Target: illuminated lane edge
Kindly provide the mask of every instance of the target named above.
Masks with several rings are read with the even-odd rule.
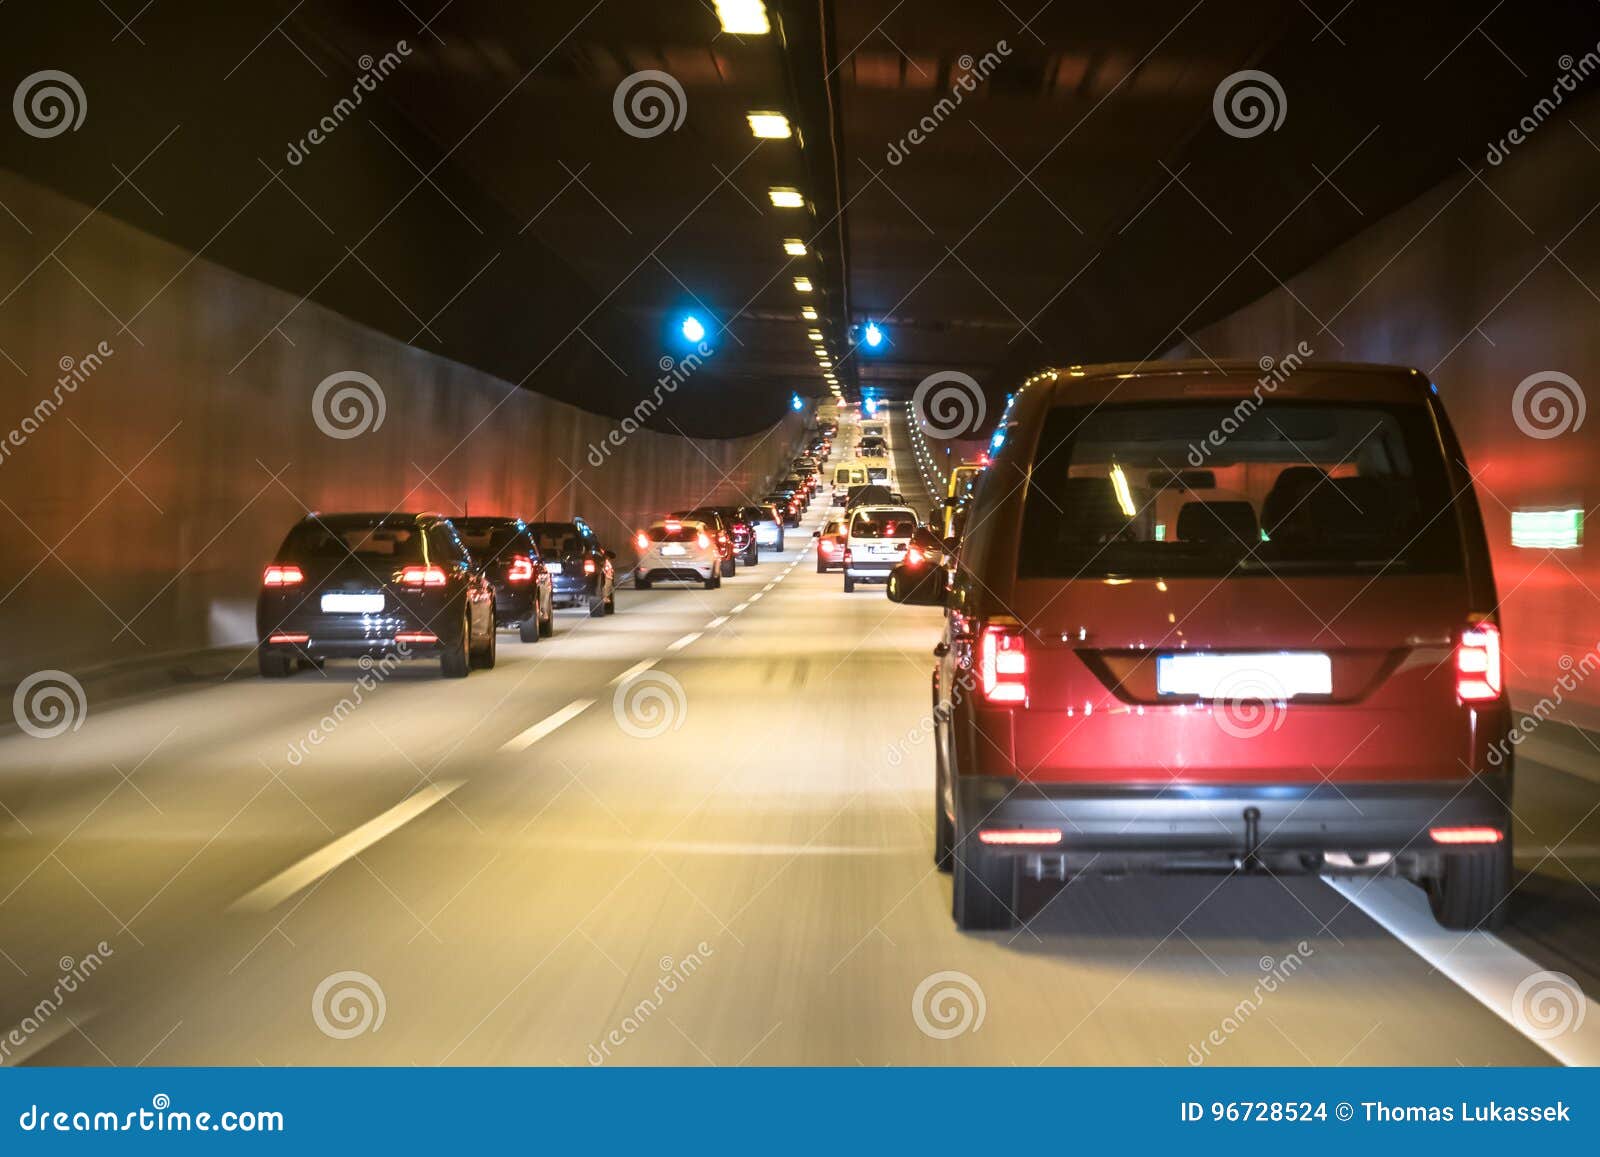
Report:
[[[1542,1040],[1526,1016],[1532,1003],[1531,994],[1524,994],[1517,1008],[1518,987],[1548,970],[1487,932],[1452,932],[1437,926],[1422,890],[1404,881],[1377,878],[1369,879],[1323,879],[1326,883],[1432,966],[1546,1052],[1566,1066],[1600,1066],[1600,1010],[1585,996],[1583,1016],[1573,1013],[1573,1027]],[[1590,1026],[1586,1036],[1581,1026]]]
[[[229,906],[229,911],[246,912],[265,912],[378,842],[442,800],[462,784],[462,780],[447,780],[431,783],[386,811],[298,862],[254,889]]]

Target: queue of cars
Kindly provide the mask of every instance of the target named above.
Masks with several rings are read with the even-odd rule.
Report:
[[[579,607],[595,618],[616,613],[617,556],[583,518],[528,522],[520,518],[372,512],[308,515],[293,527],[263,571],[257,605],[258,665],[263,677],[282,678],[333,659],[375,660],[392,656],[437,658],[443,676],[457,678],[496,664],[498,629],[515,629],[524,643],[535,643],[554,634],[556,608]],[[795,525],[821,484],[820,464],[831,451],[833,430],[820,428],[784,474],[781,503],[695,507],[660,519],[635,537],[638,560],[632,572],[637,589],[648,590],[655,582],[692,581],[714,588],[740,564],[755,566],[762,550],[784,550],[784,527]]]
[[[1293,872],[1406,878],[1424,889],[1437,923],[1449,929],[1496,928],[1504,921],[1512,867],[1510,715],[1489,552],[1470,473],[1434,385],[1408,367],[1307,364],[1263,398],[1254,363],[1165,363],[1077,368],[1033,377],[1007,407],[1001,447],[964,504],[966,527],[951,567],[906,559],[890,573],[889,598],[946,609],[933,672],[935,862],[954,874],[953,916],[961,929],[1000,929],[1016,924],[1023,878],[1066,880],[1087,872]]]

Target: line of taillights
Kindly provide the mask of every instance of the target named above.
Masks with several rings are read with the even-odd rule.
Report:
[[[978,837],[980,843],[990,846],[1013,847],[1046,847],[1062,844],[1064,833],[1056,829],[992,828],[979,830]],[[1433,842],[1444,845],[1491,845],[1503,842],[1504,832],[1492,826],[1431,827],[1429,834]]]
[[[1024,630],[1016,620],[1007,618],[983,622],[975,633],[980,696],[985,703],[1010,707],[1027,705],[1029,662]],[[1454,654],[1455,692],[1461,703],[1472,705],[1491,703],[1501,699],[1504,689],[1500,630],[1494,622],[1485,619],[1472,622],[1460,635]]]
[[[435,633],[420,631],[410,631],[408,632],[399,632],[393,637],[396,644],[431,644],[439,642]],[[269,635],[267,640],[270,645],[302,645],[310,643],[310,634],[277,632]]]
[[[445,569],[436,565],[407,565],[402,568],[398,581],[402,585],[421,588],[440,587],[447,585],[448,579]],[[304,571],[296,564],[270,564],[263,571],[262,586],[271,588],[296,587],[304,582]],[[527,577],[532,578],[531,560],[519,556],[517,560],[528,565]],[[520,581],[513,577],[512,581]]]

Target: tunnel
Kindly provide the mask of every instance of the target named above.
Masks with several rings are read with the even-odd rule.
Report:
[[[1595,1066],[1600,1041],[1600,570],[1586,524],[1600,497],[1600,422],[1585,412],[1600,362],[1600,9],[1590,2],[965,0],[30,2],[0,4],[0,57],[12,115],[0,120],[0,863],[0,1066],[676,1067]]]

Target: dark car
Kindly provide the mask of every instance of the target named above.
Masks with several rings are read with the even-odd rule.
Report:
[[[900,505],[905,501],[902,495],[892,490],[887,486],[875,483],[871,483],[864,485],[850,486],[847,490],[847,496],[844,504],[847,512],[858,506],[865,505]]]
[[[554,633],[552,576],[541,559],[538,545],[524,522],[518,518],[474,516],[451,519],[475,561],[482,565],[494,589],[497,626],[518,629],[523,642],[534,643]]]
[[[464,677],[471,667],[493,668],[496,655],[494,587],[447,519],[435,514],[310,514],[291,530],[264,571],[257,609],[260,673],[267,678],[286,677],[302,664],[319,664],[328,659],[437,655],[445,677]]]
[[[744,526],[742,536],[745,546],[740,546],[741,535],[735,532],[735,524],[731,516],[732,507],[714,507],[707,506],[673,512],[671,518],[701,523],[710,531],[721,558],[720,577],[732,577],[736,572],[738,555],[753,542],[753,536],[748,525]]]
[[[615,612],[615,554],[603,546],[594,531],[582,518],[575,517],[568,521],[543,521],[527,523],[528,529],[538,543],[541,559],[552,576],[554,606],[559,607],[585,606],[591,615],[597,617]]]
[[[976,489],[951,584],[937,571],[890,587],[906,601],[946,604],[946,634],[935,673],[936,861],[955,866],[954,917],[963,929],[1011,926],[1022,872],[1063,880],[1084,872],[1204,870],[1400,877],[1423,887],[1438,923],[1451,929],[1492,928],[1504,919],[1512,862],[1508,702],[1488,545],[1469,470],[1439,398],[1425,375],[1403,367],[1304,364],[1263,397],[1255,363],[1093,367],[1019,392],[991,480]]]
[[[783,516],[785,527],[792,528],[799,526],[802,502],[796,490],[778,488],[764,497],[763,502],[770,504]]]

